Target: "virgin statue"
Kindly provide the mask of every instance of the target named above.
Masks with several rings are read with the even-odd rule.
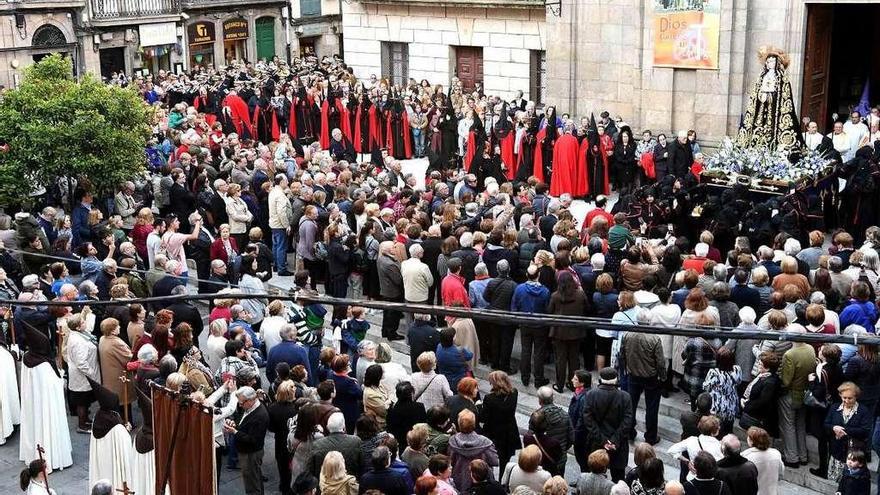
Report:
[[[795,114],[791,88],[786,72],[789,61],[788,55],[776,47],[760,47],[758,54],[763,63],[763,69],[753,88],[736,141],[739,146],[748,147],[762,147],[788,154],[801,148],[798,118]]]

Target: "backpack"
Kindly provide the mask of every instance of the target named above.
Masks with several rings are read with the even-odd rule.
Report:
[[[317,241],[314,245],[314,254],[316,259],[322,261],[327,260],[329,255],[327,247],[325,243],[321,241]]]

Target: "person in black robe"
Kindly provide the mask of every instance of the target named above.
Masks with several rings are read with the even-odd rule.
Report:
[[[438,128],[441,134],[441,145],[439,157],[439,162],[446,168],[453,168],[455,161],[455,151],[457,147],[457,121],[450,106],[448,105],[448,101],[444,99],[441,108],[442,114],[440,119]]]
[[[487,136],[482,121],[475,113],[473,123],[470,129],[470,135],[473,136],[473,149],[468,149],[467,153],[472,156],[468,172],[477,176],[477,186],[480,191],[485,185],[486,171],[491,167],[487,163],[484,168],[484,163],[488,161],[490,155],[486,152]],[[471,142],[469,137],[468,145],[470,148]]]
[[[840,175],[848,181],[845,187],[840,193],[841,201],[840,216],[841,226],[854,237],[856,245],[860,245],[864,237],[864,233],[867,227],[876,224],[876,195],[877,185],[875,177],[875,165],[872,159],[873,150],[866,145],[857,151],[855,157],[844,165]]]
[[[363,94],[359,94],[357,98],[356,109],[352,112],[354,121],[352,128],[353,135],[352,139],[353,143],[357,138],[357,143],[356,148],[360,148],[360,153],[365,154],[371,153],[372,149],[371,144],[370,111],[372,103],[367,95]]]
[[[624,126],[618,134],[615,144],[612,159],[614,173],[615,187],[621,194],[628,194],[633,189],[638,163],[635,155],[636,145],[629,127]]]
[[[392,102],[387,113],[388,123],[390,130],[390,134],[388,137],[388,145],[393,155],[397,159],[409,159],[407,150],[411,148],[409,141],[411,134],[407,119],[404,115],[406,111],[401,98],[398,94]]]
[[[271,85],[261,89],[262,94],[260,98],[257,107],[254,112],[256,138],[264,144],[268,144],[277,138],[275,135],[278,131],[278,124],[276,110],[271,101],[271,97],[274,93],[274,89]]]
[[[294,118],[296,125],[296,138],[305,142],[309,142],[307,138],[311,138],[315,136],[308,95],[304,86],[298,83],[298,79],[294,79],[295,89],[293,93],[292,107],[291,111],[294,112]]]
[[[329,89],[327,95],[327,115],[328,129],[332,132],[333,129],[343,129],[342,120],[344,117],[340,112],[337,106],[337,99],[339,96],[335,90]],[[323,110],[323,104],[322,106],[322,112]]]
[[[526,129],[520,139],[520,147],[518,151],[518,166],[516,176],[517,182],[525,182],[533,175],[534,167],[534,152],[537,144],[538,120],[525,116],[521,124]]]
[[[546,123],[545,132],[545,137],[541,143],[542,163],[544,182],[549,185],[552,180],[552,172],[553,158],[555,143],[559,134],[557,126],[557,120],[556,109],[552,106],[548,106],[546,111],[544,119]]]

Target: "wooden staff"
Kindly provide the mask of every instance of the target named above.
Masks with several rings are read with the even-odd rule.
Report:
[[[116,489],[116,492],[120,492],[124,495],[134,495],[135,491],[129,489],[129,488],[126,481],[123,481],[122,488],[120,489]]]
[[[9,320],[9,326],[10,330],[11,342],[12,346],[16,346],[16,336],[15,332],[14,325],[13,309],[10,307],[5,314],[5,318]]]
[[[49,484],[48,479],[46,462],[43,456],[45,451],[41,445],[37,443],[36,450],[39,456],[39,458],[42,462],[42,467],[41,472],[43,476],[45,484],[46,490],[48,493],[49,489]]]
[[[128,410],[128,400],[127,383],[131,382],[127,375],[128,373],[126,369],[119,378],[123,385],[122,391],[123,399],[122,409],[123,411],[123,417],[127,427],[129,423]]]

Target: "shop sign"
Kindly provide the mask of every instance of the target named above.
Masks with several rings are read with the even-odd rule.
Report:
[[[139,25],[140,46],[144,47],[151,46],[157,46],[177,43],[176,26],[175,22],[168,22],[166,23],[145,24]]]
[[[215,26],[213,22],[205,21],[201,21],[189,25],[188,30],[188,40],[190,45],[195,45],[213,43],[216,37],[215,30]]]
[[[248,39],[249,35],[248,21],[243,18],[236,18],[234,19],[230,19],[223,22],[223,26],[224,40],[229,41]]]

